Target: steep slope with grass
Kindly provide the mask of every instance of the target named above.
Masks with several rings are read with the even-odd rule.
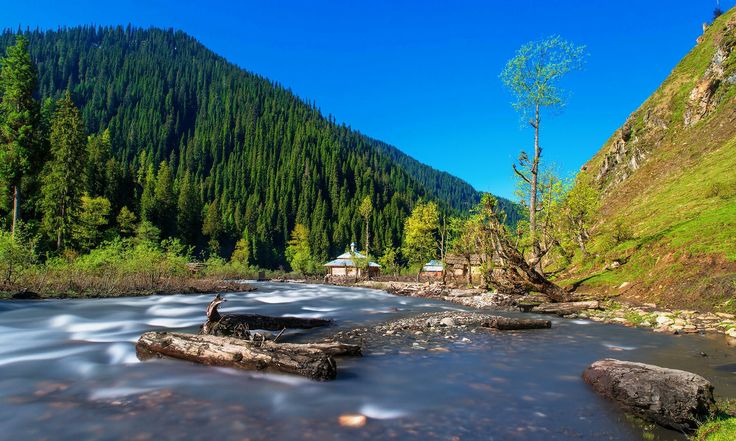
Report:
[[[583,168],[580,179],[594,182],[601,192],[601,205],[595,238],[591,247],[596,257],[586,260],[578,256],[561,277],[563,284],[574,285],[581,291],[620,295],[629,300],[649,302],[684,308],[736,309],[736,8],[718,18],[705,32],[691,52],[679,63],[661,86],[624,124]]]

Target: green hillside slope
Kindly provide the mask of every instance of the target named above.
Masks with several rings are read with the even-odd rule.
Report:
[[[56,31],[27,31],[32,57],[38,68],[40,98],[57,98],[68,88],[80,108],[89,133],[110,129],[114,157],[122,164],[121,194],[111,197],[115,211],[126,205],[136,211],[149,169],[156,171],[162,161],[167,161],[178,187],[185,174],[191,175],[203,208],[216,201],[225,228],[224,247],[230,246],[247,231],[256,264],[272,267],[284,264],[283,250],[289,233],[297,222],[310,227],[310,243],[318,259],[343,251],[347,243],[361,238],[362,221],[356,213],[363,196],[371,195],[375,208],[371,222],[374,252],[400,243],[404,219],[418,198],[432,199],[448,210],[467,210],[479,200],[478,192],[464,181],[415,161],[395,148],[365,136],[322,115],[316,106],[305,102],[283,87],[231,64],[182,32],[155,29],[78,27]],[[0,51],[14,42],[14,32],[7,31],[0,36]],[[27,200],[26,214],[34,211],[34,200]],[[200,244],[205,240],[201,236],[190,239]]]
[[[649,301],[690,308],[697,307],[736,308],[736,10],[732,10],[719,18],[708,28],[695,47],[675,68],[658,90],[638,109],[583,168],[581,179],[594,182],[601,191],[600,221],[596,227],[597,238],[593,246],[598,258],[585,262],[579,260],[562,275],[563,283],[579,285],[578,291],[595,291],[641,301]]]

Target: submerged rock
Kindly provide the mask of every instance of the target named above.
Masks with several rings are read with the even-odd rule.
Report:
[[[695,431],[700,424],[713,414],[715,407],[713,395],[713,387],[709,381],[699,375],[684,371],[665,368],[653,365],[610,359],[603,359],[595,362],[583,372],[583,380],[589,384],[600,394],[615,401],[624,409],[662,426],[689,433]]]

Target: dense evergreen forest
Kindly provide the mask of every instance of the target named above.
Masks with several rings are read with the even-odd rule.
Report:
[[[199,250],[215,250],[227,257],[238,242],[246,246],[249,263],[265,267],[284,265],[284,248],[296,223],[308,227],[310,248],[320,261],[343,250],[350,241],[361,242],[363,222],[357,208],[367,195],[375,208],[370,214],[371,252],[377,253],[400,244],[404,222],[417,200],[434,200],[445,213],[467,211],[479,201],[479,194],[465,181],[422,164],[389,145],[372,139],[321,114],[316,105],[302,101],[288,89],[231,64],[184,33],[172,30],[140,29],[129,27],[81,27],[49,31],[25,31],[31,58],[36,67],[40,133],[39,147],[31,162],[31,173],[20,182],[23,220],[32,229],[43,230],[44,209],[54,202],[48,195],[44,201],[41,175],[54,176],[44,160],[71,152],[52,152],[48,138],[54,134],[51,115],[61,106],[78,106],[87,139],[84,177],[73,181],[72,193],[86,198],[87,205],[109,201],[109,222],[119,230],[129,229],[134,220],[148,220],[165,236],[175,236]],[[7,223],[11,222],[12,201],[11,186],[6,183],[0,213]],[[8,30],[0,36],[0,53],[14,43],[17,32]],[[501,200],[513,223],[518,215],[511,201]],[[62,237],[48,237],[48,250],[61,243]],[[62,99],[68,90],[71,103]]]

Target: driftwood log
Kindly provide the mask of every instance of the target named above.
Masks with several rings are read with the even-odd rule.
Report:
[[[333,355],[361,355],[360,346],[334,342],[328,342],[309,344],[300,344],[288,343],[280,344],[270,341],[256,343],[236,338],[163,332],[149,332],[143,334],[137,342],[136,351],[139,359],[146,360],[155,357],[167,357],[190,361],[208,365],[238,368],[247,370],[268,371],[300,375],[315,380],[324,381],[336,378],[337,368]]]
[[[201,334],[220,336],[230,336],[249,339],[251,335],[250,330],[257,330],[280,331],[286,329],[309,329],[329,325],[333,321],[326,319],[290,317],[279,317],[254,314],[221,314],[218,309],[221,304],[226,301],[218,294],[208,307],[206,311],[207,321],[201,328]]]
[[[583,372],[583,380],[589,384],[600,394],[616,402],[623,408],[657,424],[683,432],[693,432],[700,424],[711,416],[715,408],[713,393],[713,387],[709,381],[702,377],[693,373],[640,363],[608,359],[604,359],[595,362]]]
[[[549,320],[533,319],[521,319],[498,316],[494,316],[488,320],[481,323],[481,327],[485,327],[500,330],[515,330],[538,329],[542,329],[551,328],[551,323]]]
[[[597,301],[580,301],[578,302],[545,303],[531,308],[530,312],[546,314],[555,314],[562,316],[578,313],[585,310],[594,309],[600,309],[600,303]]]
[[[413,331],[420,330],[424,327],[445,328],[463,327],[467,329],[484,328],[489,329],[504,330],[545,329],[551,327],[551,321],[543,319],[525,319],[486,314],[472,313],[442,312],[444,313],[432,313],[422,316],[421,320],[411,319],[401,319],[392,323],[399,324],[400,328]]]

